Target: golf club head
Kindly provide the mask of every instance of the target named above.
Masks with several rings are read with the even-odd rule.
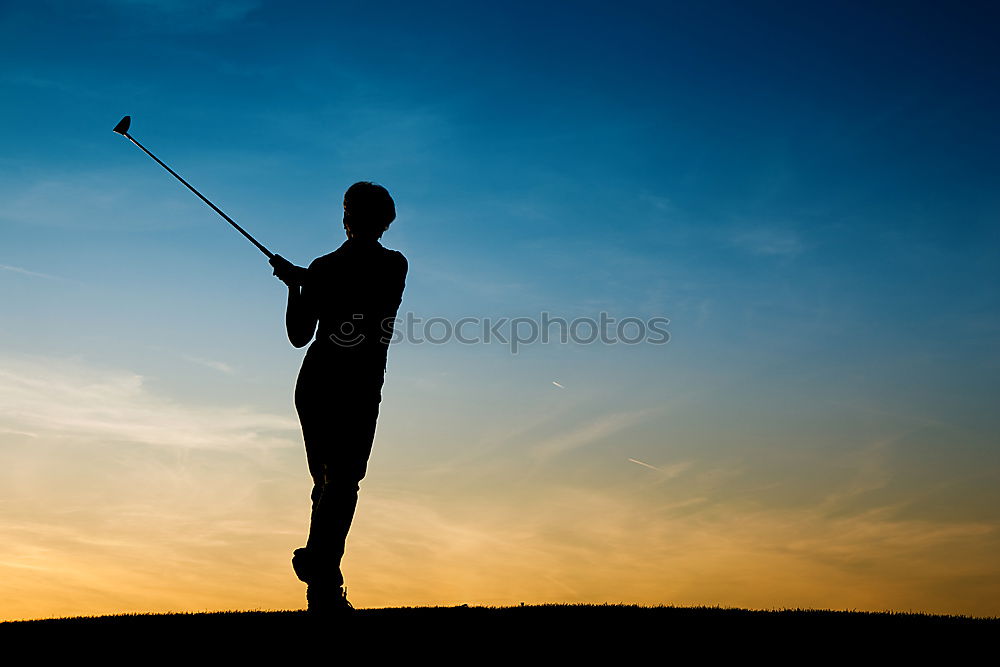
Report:
[[[113,129],[113,132],[117,133],[123,136],[125,136],[129,129],[130,125],[130,116],[125,115]]]

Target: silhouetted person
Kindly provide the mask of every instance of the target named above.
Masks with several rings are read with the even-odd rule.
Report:
[[[292,562],[296,575],[307,584],[308,610],[323,612],[349,609],[341,566],[345,542],[356,508],[360,481],[365,475],[375,433],[393,321],[401,301],[408,265],[403,254],[383,247],[378,241],[395,217],[395,205],[385,187],[361,181],[348,188],[344,198],[344,226],[348,239],[335,251],[314,260],[305,270],[276,255],[271,262],[275,275],[289,287],[286,323],[288,338],[297,349],[315,339],[304,357],[295,390],[295,404],[302,428],[309,470],[313,480],[311,520],[307,545],[294,551]]]

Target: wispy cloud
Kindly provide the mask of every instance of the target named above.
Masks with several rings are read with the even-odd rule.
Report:
[[[627,601],[645,603],[740,605],[759,608],[790,606],[995,613],[1000,577],[995,558],[1000,539],[997,521],[952,516],[900,519],[891,497],[870,498],[866,491],[884,488],[893,440],[880,440],[841,461],[854,470],[830,490],[778,506],[765,506],[759,497],[725,494],[738,470],[698,462],[698,474],[683,474],[697,462],[629,459],[653,483],[592,484],[579,477],[537,480],[512,490],[508,477],[497,483],[497,468],[468,464],[430,476],[371,474],[352,534],[346,569],[365,584],[354,601],[361,605]],[[303,592],[284,564],[308,523],[308,481],[300,450],[293,455],[283,445],[300,446],[293,419],[250,411],[189,405],[151,393],[140,375],[66,359],[0,359],[0,419],[5,446],[0,449],[0,485],[10,502],[0,529],[0,614],[10,616],[297,606]],[[609,412],[539,442],[535,454],[555,457],[617,434],[648,417],[644,411]]]
[[[141,376],[127,371],[94,368],[73,360],[46,358],[5,359],[0,370],[0,425],[8,429],[59,436],[73,441],[100,440],[187,448],[218,449],[284,447],[295,444],[298,425],[293,418],[264,413],[248,408],[216,407],[188,405],[155,394],[147,389]]]
[[[144,230],[181,227],[185,224],[185,213],[196,209],[193,202],[176,196],[176,192],[161,187],[147,191],[143,188],[149,181],[149,174],[141,175],[132,172],[126,177],[113,170],[94,170],[78,174],[48,174],[39,178],[10,180],[0,183],[0,219],[12,223],[81,230],[109,230],[113,229]]]
[[[608,414],[560,434],[546,438],[537,443],[534,449],[534,455],[542,461],[568,452],[600,440],[640,422],[648,417],[655,410],[651,409],[620,412]]]
[[[57,280],[59,279],[55,276],[39,272],[32,271],[21,267],[13,266],[4,264],[0,264],[0,270],[18,273],[29,276],[53,280]]]
[[[0,479],[6,516],[0,525],[0,618],[134,611],[260,607],[262,599],[276,607],[293,607],[301,601],[301,592],[286,568],[274,568],[298,541],[308,513],[308,489],[298,426],[294,418],[245,407],[209,406],[152,392],[142,376],[126,370],[100,367],[72,358],[0,356]]]
[[[216,361],[188,355],[182,355],[182,359],[200,365],[213,369],[226,374],[235,374],[234,370],[230,365],[220,361]]]
[[[15,429],[5,428],[0,428],[0,433],[4,434],[24,436],[27,437],[35,438],[39,437],[38,433],[27,431]]]
[[[704,497],[686,497],[686,489],[669,489],[656,501],[621,490],[547,486],[542,503],[537,496],[514,501],[457,504],[447,497],[406,495],[396,487],[370,488],[365,512],[353,528],[351,566],[364,571],[370,604],[482,603],[511,604],[518,600],[593,602],[628,600],[646,603],[739,605],[754,608],[805,606],[866,609],[913,609],[957,613],[988,613],[994,609],[984,592],[1000,592],[1000,573],[991,557],[1000,537],[996,524],[985,521],[900,521],[878,507],[848,516],[828,517],[826,508],[811,504],[785,509],[762,509],[744,500],[721,506]],[[423,577],[408,576],[417,560]],[[460,563],[476,563],[474,568],[455,567]]]

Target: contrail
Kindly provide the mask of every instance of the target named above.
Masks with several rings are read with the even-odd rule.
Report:
[[[662,471],[662,469],[657,467],[633,458],[628,458],[627,461],[658,471]]]
[[[561,384],[555,381],[552,381],[552,384],[562,389],[566,388]]]

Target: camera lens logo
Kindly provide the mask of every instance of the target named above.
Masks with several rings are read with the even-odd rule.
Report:
[[[345,321],[340,324],[338,331],[335,331],[329,335],[329,339],[334,343],[342,347],[353,347],[359,345],[366,337],[359,331],[360,327],[353,322],[349,321]],[[353,314],[352,320],[359,321],[363,319],[363,314]]]

